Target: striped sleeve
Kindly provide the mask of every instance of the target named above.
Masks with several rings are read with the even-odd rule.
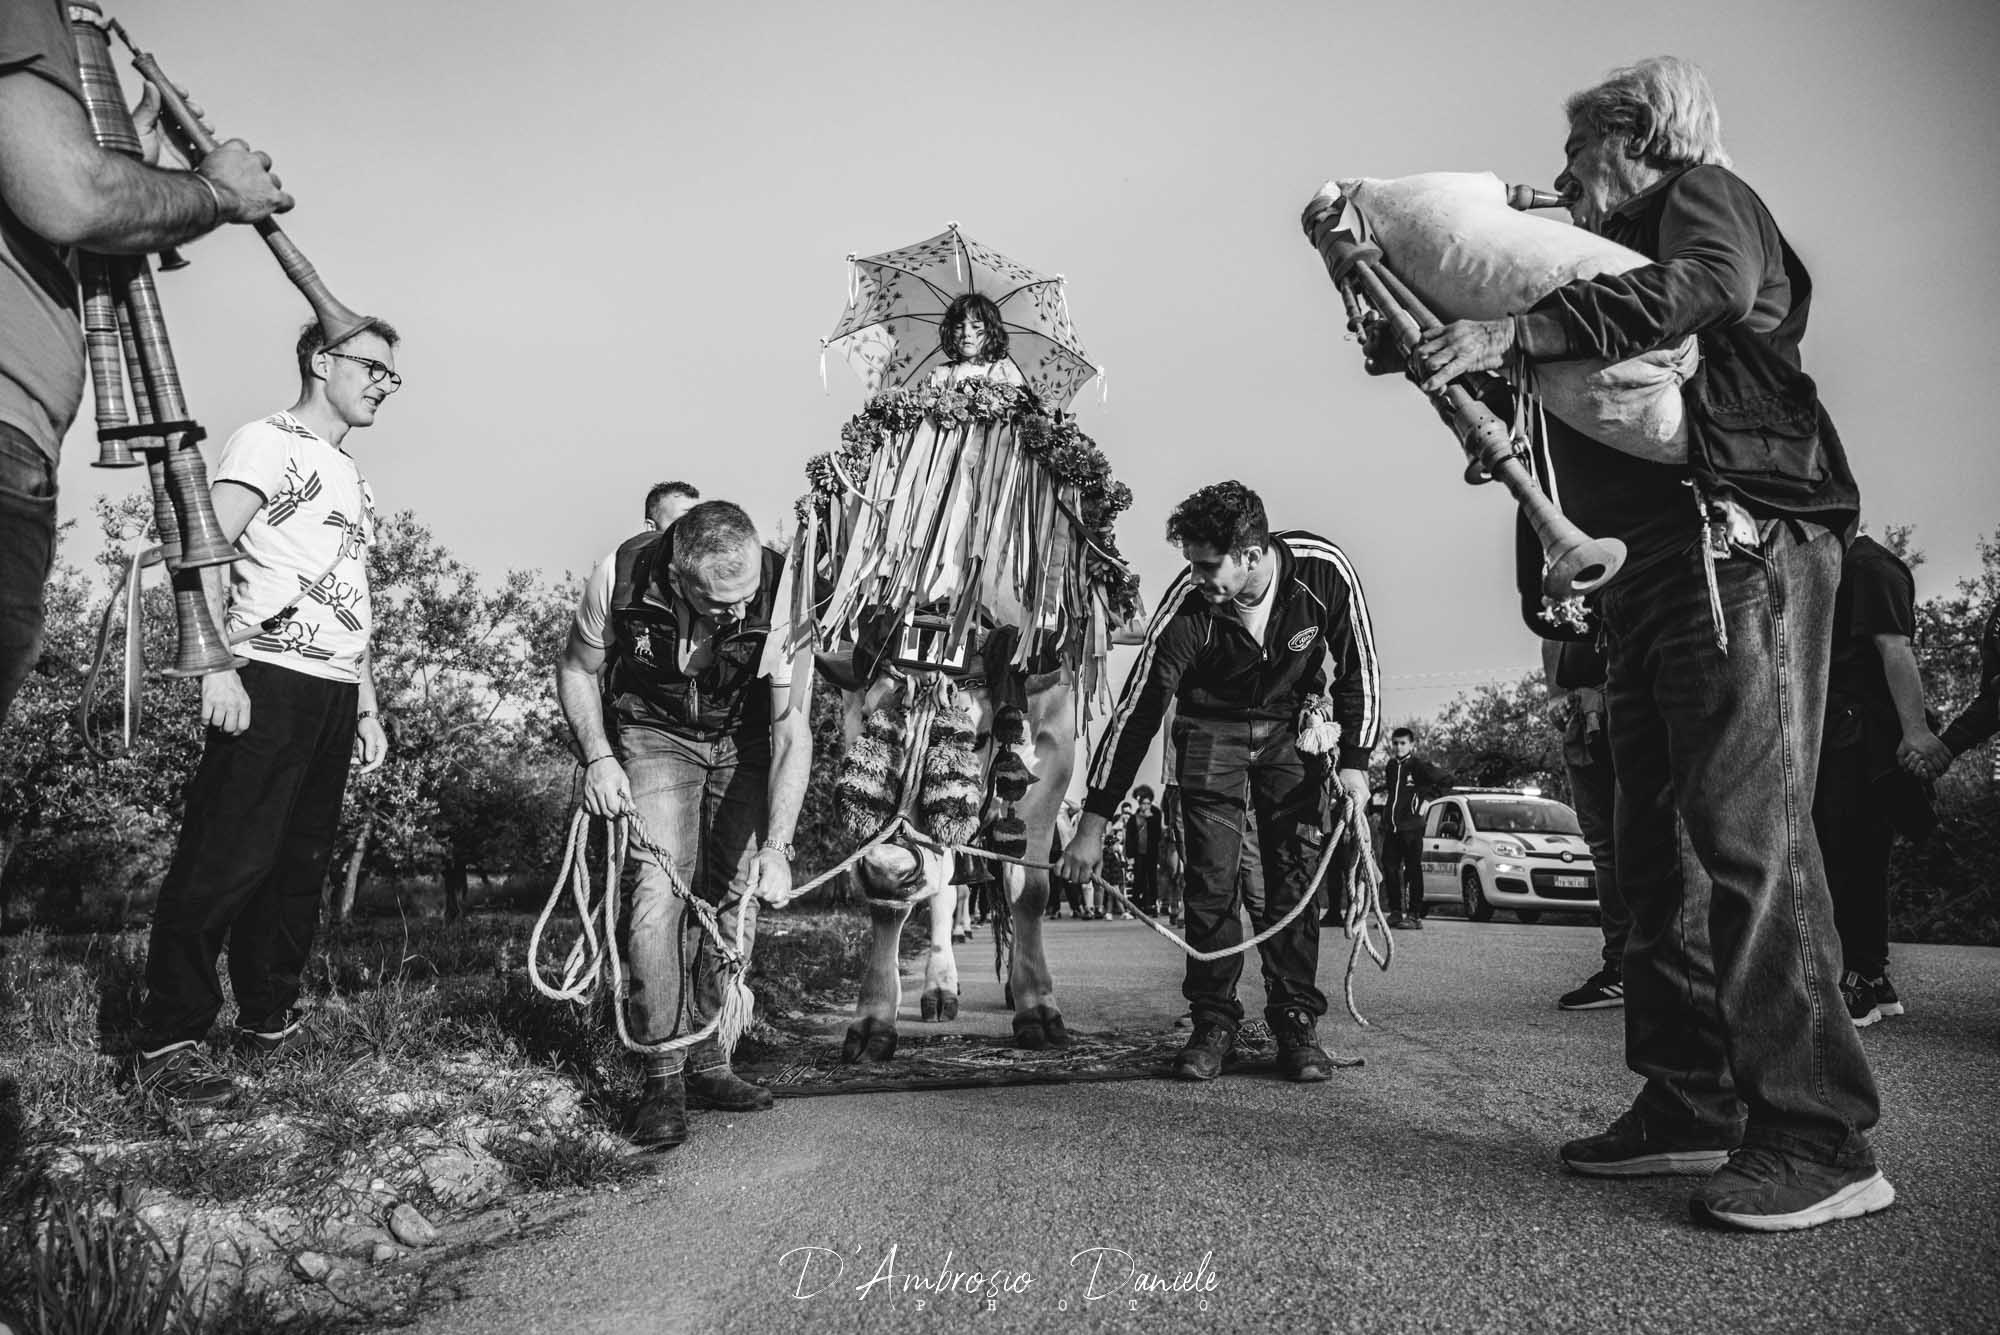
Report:
[[[1300,536],[1287,539],[1295,556],[1303,562],[1312,562],[1321,567],[1327,577],[1314,581],[1324,587],[1327,623],[1322,632],[1333,667],[1329,688],[1342,734],[1336,768],[1365,770],[1380,738],[1380,674],[1372,623],[1359,579],[1343,551],[1324,539]]]
[[[1199,638],[1196,628],[1179,610],[1193,586],[1185,569],[1159,602],[1139,655],[1127,679],[1107,727],[1093,755],[1087,779],[1086,811],[1109,819],[1116,811],[1119,801],[1134,780],[1152,740],[1174,700],[1181,675],[1190,662]]]

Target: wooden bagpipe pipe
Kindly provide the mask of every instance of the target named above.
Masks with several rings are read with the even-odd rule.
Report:
[[[157,563],[168,570],[176,618],[177,648],[166,676],[195,677],[241,665],[210,610],[202,570],[231,563],[240,555],[219,525],[211,505],[207,472],[199,444],[206,432],[189,414],[151,267],[145,255],[108,255],[86,252],[79,255],[84,334],[100,449],[97,468],[146,467],[153,496],[153,525],[159,543],[130,559],[122,599],[126,611],[123,740],[128,747],[139,721],[142,663],[141,570]],[[162,106],[161,123],[191,164],[217,149],[217,141],[150,55],[135,48],[120,24],[106,18],[94,0],[72,0],[69,11],[90,126],[100,148],[143,159],[144,149],[120,88],[108,40],[113,33],[132,51],[134,68],[153,90]],[[333,298],[311,265],[273,220],[255,224],[286,274],[308,300],[330,348],[374,324]],[[113,614],[121,599],[116,597],[104,616],[76,718],[87,747],[100,755],[109,751],[94,719],[97,683],[105,666]],[[161,255],[162,269],[180,269],[186,261],[171,251]],[[261,627],[238,633],[238,642],[261,632]]]
[[[1554,603],[1568,603],[1613,578],[1625,560],[1625,544],[1615,539],[1592,539],[1568,519],[1541,488],[1526,463],[1524,445],[1486,399],[1502,387],[1494,376],[1461,375],[1431,397],[1453,428],[1468,459],[1464,480],[1475,484],[1499,480],[1513,496],[1543,550],[1542,594]],[[1410,374],[1419,384],[1427,376],[1415,357],[1420,340],[1442,322],[1388,264],[1381,247],[1344,224],[1347,201],[1330,185],[1308,204],[1301,223],[1340,292],[1346,308],[1348,329],[1361,342],[1366,369],[1372,374]],[[1507,202],[1517,210],[1561,205],[1561,197],[1517,185],[1508,191]]]

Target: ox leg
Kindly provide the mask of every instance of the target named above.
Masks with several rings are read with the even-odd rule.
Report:
[[[920,1015],[924,1022],[940,1022],[954,1020],[959,1013],[960,985],[953,943],[958,937],[958,919],[963,916],[963,897],[953,892],[961,888],[949,885],[951,860],[943,861],[942,876],[929,901],[930,942],[926,958],[924,986],[920,998]]]
[[[854,1020],[849,1026],[842,1047],[842,1061],[857,1063],[888,1061],[894,1056],[897,1043],[897,1012],[900,1004],[899,945],[903,928],[911,913],[913,904],[870,900],[868,906],[872,928],[870,953]]]
[[[1058,1008],[1044,950],[1043,927],[1051,883],[1048,871],[1008,866],[1002,881],[1012,921],[1012,953],[1007,979],[1015,1011],[1013,1026],[1017,1045],[1029,1049],[1067,1046],[1071,1041]],[[1035,692],[1030,700],[1029,717],[1036,752],[1034,766],[1039,778],[1017,808],[1027,827],[1029,858],[1039,862],[1047,856],[1062,798],[1069,788],[1075,747],[1074,695],[1066,682]]]
[[[854,873],[867,901],[871,922],[871,948],[854,1020],[847,1031],[842,1048],[843,1061],[865,1063],[892,1059],[897,1045],[897,1017],[900,1001],[899,949],[902,932],[913,909],[931,887],[949,876],[940,867],[942,858],[886,844],[871,851],[857,866]]]

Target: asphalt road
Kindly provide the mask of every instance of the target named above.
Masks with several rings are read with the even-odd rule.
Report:
[[[1554,1156],[1563,1138],[1602,1128],[1636,1088],[1622,1064],[1620,1011],[1560,1013],[1553,999],[1596,966],[1594,926],[1433,920],[1423,933],[1399,933],[1394,969],[1358,979],[1366,1030],[1344,1019],[1337,999],[1345,953],[1338,935],[1326,939],[1321,983],[1337,1001],[1321,1036],[1337,1054],[1366,1060],[1318,1087],[1238,1074],[1202,1086],[1168,1080],[785,1100],[761,1115],[696,1114],[694,1136],[637,1186],[597,1198],[541,1236],[501,1245],[457,1274],[467,1296],[418,1327],[429,1335],[500,1332],[1087,1330],[1944,1332],[2000,1330],[2000,949],[1897,946],[1891,968],[1911,1012],[1864,1032],[1886,1109],[1876,1144],[1900,1199],[1888,1213],[1791,1235],[1718,1234],[1687,1222],[1683,1179],[1609,1183],[1564,1174]],[[1178,954],[1138,925],[1064,922],[1048,932],[1060,1002],[1076,1029],[1162,1032],[1180,1011]],[[968,966],[961,1027],[1005,1033],[998,986]],[[1244,988],[1253,1015],[1263,999],[1254,976]]]

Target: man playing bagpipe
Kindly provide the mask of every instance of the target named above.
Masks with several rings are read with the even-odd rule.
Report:
[[[158,98],[150,92],[134,115],[148,155],[145,161],[101,147],[93,137],[68,5],[60,0],[11,0],[0,7],[0,724],[16,691],[39,658],[44,616],[44,586],[53,560],[56,534],[56,470],[63,437],[81,402],[86,370],[73,246],[104,254],[134,254],[171,247],[229,223],[252,223],[293,206],[265,156],[237,139],[225,142],[189,172],[156,169]]]
[[[1728,168],[1711,91],[1698,68],[1670,57],[1626,68],[1568,100],[1567,164],[1556,182],[1578,224],[1655,261],[1643,267],[1566,282],[1511,319],[1458,321],[1426,335],[1416,352],[1426,391],[1468,372],[1589,358],[1623,359],[1696,335],[1702,363],[1682,391],[1688,430],[1683,455],[1644,459],[1553,427],[1550,443],[1572,517],[1587,531],[1628,545],[1625,568],[1597,597],[1608,650],[1607,709],[1618,782],[1616,858],[1633,921],[1624,960],[1628,1065],[1647,1082],[1632,1107],[1601,1134],[1567,1142],[1561,1156],[1572,1171],[1602,1177],[1713,1173],[1689,1201],[1696,1220],[1764,1232],[1802,1228],[1883,1209],[1895,1199],[1867,1137],[1879,1114],[1875,1085],[1840,992],[1839,943],[1809,806],[1819,758],[1835,588],[1860,501],[1840,440],[1799,358],[1812,284],[1760,198]]]
[[[1329,761],[1354,802],[1366,808],[1368,762],[1379,732],[1379,674],[1367,604],[1348,558],[1330,542],[1304,531],[1270,532],[1261,499],[1237,481],[1204,487],[1174,509],[1166,532],[1190,563],[1161,601],[1112,719],[1092,758],[1084,816],[1060,863],[1062,876],[1093,877],[1103,860],[1105,831],[1170,706],[1185,843],[1187,943],[1200,952],[1230,949],[1243,941],[1238,870],[1246,842],[1246,821],[1254,817],[1266,892],[1254,920],[1259,931],[1283,917],[1307,890],[1324,832],[1324,785]],[[1328,1005],[1316,982],[1320,920],[1309,910],[1259,947],[1270,1023],[1284,1075],[1295,1081],[1329,1080],[1332,1062],[1316,1040],[1316,1022]],[[1195,1027],[1174,1068],[1182,1079],[1213,1080],[1233,1048],[1244,1009],[1236,997],[1242,954],[1211,961],[1188,959],[1184,988]],[[1317,698],[1327,699],[1340,732],[1335,754],[1301,749],[1300,720]]]

